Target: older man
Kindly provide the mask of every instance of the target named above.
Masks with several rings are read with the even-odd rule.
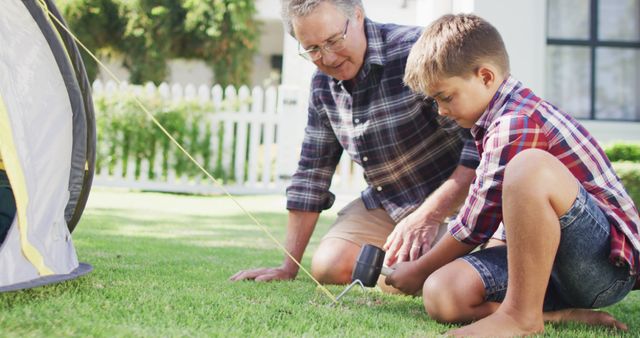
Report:
[[[414,93],[402,83],[406,59],[411,47],[421,34],[423,28],[375,23],[367,18],[360,0],[289,0],[282,3],[284,25],[299,44],[299,54],[318,66],[312,80],[307,124],[298,168],[287,191],[288,218],[286,248],[297,261],[302,258],[321,211],[332,206],[335,197],[329,190],[332,177],[343,150],[362,167],[368,186],[357,199],[340,211],[334,224],[322,240],[312,259],[312,273],[321,283],[342,284],[350,282],[352,268],[361,246],[367,242],[387,249],[386,263],[391,265],[397,262],[414,260],[429,250],[445,217],[458,207],[465,198],[477,164],[477,153],[474,145],[453,122],[440,119],[433,103]],[[298,274],[298,267],[287,255],[280,267],[241,271],[232,276],[232,280],[254,279],[259,281],[293,279]]]

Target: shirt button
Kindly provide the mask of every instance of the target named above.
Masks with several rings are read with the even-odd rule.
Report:
[[[380,186],[379,186],[375,189],[379,192],[382,191],[382,187]]]
[[[356,123],[356,124],[360,122],[360,121],[357,117],[355,120],[354,118],[354,123]]]
[[[365,156],[362,158],[363,162],[367,162],[368,160],[368,158],[369,157]]]

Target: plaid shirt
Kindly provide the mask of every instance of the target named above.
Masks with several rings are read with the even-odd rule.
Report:
[[[422,28],[375,23],[366,19],[367,50],[363,65],[356,77],[354,87],[347,90],[348,83],[334,79],[318,71],[313,76],[308,111],[308,119],[298,167],[287,190],[287,209],[319,212],[332,206],[335,197],[329,190],[331,180],[343,150],[362,167],[368,187],[361,194],[366,208],[372,209],[382,206],[395,221],[399,221],[422,204],[427,196],[444,182],[459,164],[475,168],[478,162],[475,146],[469,134],[465,140],[462,130],[452,123],[440,118],[433,106],[403,84],[404,69],[409,51],[422,32]]]
[[[565,165],[585,189],[597,202],[606,215],[611,225],[611,248],[610,259],[617,265],[628,264],[631,268],[631,272],[635,273],[637,255],[633,252],[640,250],[640,238],[638,230],[640,223],[638,212],[614,171],[608,159],[594,138],[573,118],[537,96],[513,77],[509,77],[502,85],[484,113],[471,130],[476,142],[481,159],[476,172],[476,178],[463,207],[455,220],[449,224],[450,233],[460,241],[471,244],[479,244],[488,240],[502,221],[502,185],[505,166],[515,155],[525,149],[534,148],[541,149],[553,155]]]

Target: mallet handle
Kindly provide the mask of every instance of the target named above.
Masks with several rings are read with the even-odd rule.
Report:
[[[396,270],[389,267],[383,266],[382,266],[381,270],[381,274],[385,276],[387,276],[395,271]]]

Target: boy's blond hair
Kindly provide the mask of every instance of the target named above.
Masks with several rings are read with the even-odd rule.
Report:
[[[452,15],[448,14],[441,17],[427,27],[410,51],[405,70],[404,81],[414,92],[427,93],[427,88],[442,78],[455,76],[466,77],[475,72],[482,63],[490,63],[498,68],[505,75],[509,73],[509,61],[505,46],[499,33],[493,26],[483,19],[473,14],[464,14]]]

